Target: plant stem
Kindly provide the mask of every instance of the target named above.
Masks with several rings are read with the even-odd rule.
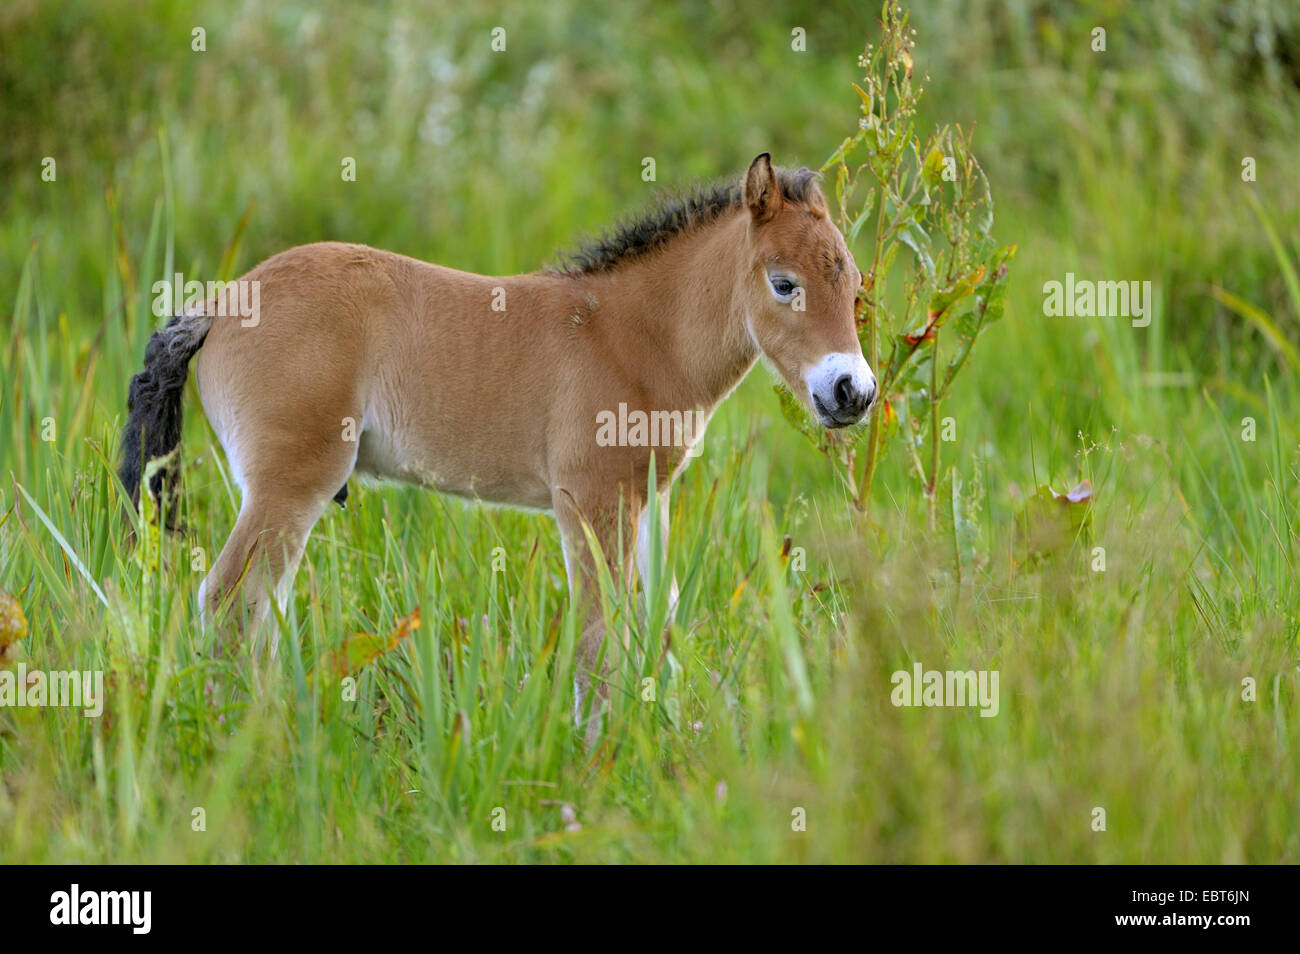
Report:
[[[939,348],[939,331],[936,327],[932,343],[930,391],[930,407],[931,415],[930,428],[931,450],[930,470],[927,488],[929,526],[932,531],[935,526],[936,495],[939,463],[939,413],[940,399],[937,388],[938,382]]]
[[[871,285],[868,292],[869,314],[868,337],[868,361],[873,373],[880,374],[878,327],[878,311],[880,296],[878,277],[882,242],[887,191],[885,184],[881,182],[878,200],[878,213],[871,276]],[[865,513],[869,508],[870,492],[873,481],[880,435],[881,407],[886,398],[885,389],[887,382],[878,378],[878,388],[875,411],[872,415],[869,427],[864,472],[858,485],[857,508]]]

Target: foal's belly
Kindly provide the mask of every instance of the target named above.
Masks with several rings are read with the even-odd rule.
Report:
[[[443,442],[428,439],[428,435],[403,435],[386,433],[378,428],[362,431],[359,441],[355,472],[364,476],[419,486],[471,500],[548,511],[552,505],[550,486],[542,477],[519,465],[520,461],[509,461],[506,447],[494,455],[473,452],[478,448],[468,447],[437,446]]]

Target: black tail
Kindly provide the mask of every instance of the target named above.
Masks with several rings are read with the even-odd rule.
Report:
[[[195,315],[180,315],[172,318],[165,327],[152,335],[146,348],[143,371],[133,377],[129,387],[127,420],[121,444],[121,462],[118,474],[133,504],[138,507],[144,468],[150,461],[167,456],[178,448],[181,440],[183,414],[182,403],[189,362],[202,345],[212,319]],[[153,474],[149,491],[155,500],[168,500],[167,526],[174,526],[180,468],[178,459],[173,459]]]

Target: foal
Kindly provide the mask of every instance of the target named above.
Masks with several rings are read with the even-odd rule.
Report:
[[[704,422],[762,354],[825,427],[844,427],[863,419],[877,387],[857,340],[853,310],[860,274],[827,209],[813,172],[774,169],[766,152],[755,159],[743,178],[663,201],[653,212],[607,233],[554,269],[506,278],[474,275],[359,245],[322,243],[293,248],[267,260],[208,300],[185,309],[148,342],[144,370],[131,381],[120,478],[137,503],[144,462],[172,454],[180,443],[182,394],[189,360],[197,354],[197,380],[203,405],[243,494],[238,521],[198,594],[205,618],[231,600],[256,620],[266,617],[272,596],[283,607],[310,531],[332,499],[342,503],[353,473],[414,483],[473,499],[553,511],[561,533],[570,591],[596,592],[597,567],[582,526],[588,523],[612,569],[623,563],[620,540],[634,547],[643,574],[648,553],[645,499],[652,451],[661,498],[687,461],[703,427],[660,428],[656,447],[641,429],[609,426],[611,419]],[[595,600],[590,600],[588,626],[579,643],[579,693],[590,684],[602,637]],[[150,493],[174,488],[179,472],[174,455],[154,476]],[[250,282],[259,314],[241,314],[238,297]]]

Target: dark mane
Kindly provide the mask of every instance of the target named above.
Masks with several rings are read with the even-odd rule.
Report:
[[[725,213],[741,205],[741,181],[734,179],[693,187],[683,192],[663,194],[646,210],[638,215],[624,219],[598,235],[582,242],[576,249],[563,254],[548,270],[555,273],[578,275],[610,270],[627,261],[664,247],[675,237],[695,228],[715,221]],[[821,175],[807,168],[789,170],[779,167],[774,169],[784,197],[791,202],[808,203],[819,193],[817,185]]]

